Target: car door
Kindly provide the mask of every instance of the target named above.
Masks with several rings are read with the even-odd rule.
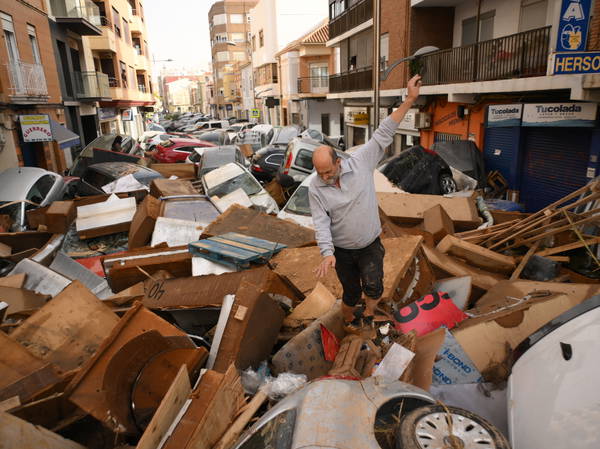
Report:
[[[194,151],[194,147],[188,146],[183,146],[172,150],[173,152],[174,159],[178,162],[185,162],[185,161],[190,154]]]

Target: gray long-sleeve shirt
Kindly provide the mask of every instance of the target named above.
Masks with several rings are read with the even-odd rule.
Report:
[[[340,187],[328,185],[317,175],[309,185],[309,201],[318,244],[323,257],[333,255],[335,247],[347,249],[361,249],[372,243],[381,234],[381,229],[373,173],[384,154],[385,148],[392,144],[395,131],[399,124],[389,117],[383,121],[370,140],[345,160],[341,161]]]

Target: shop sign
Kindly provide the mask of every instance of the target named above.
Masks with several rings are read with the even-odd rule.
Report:
[[[351,107],[353,108],[345,108],[345,122],[352,125],[369,125],[369,114],[366,108]]]
[[[21,127],[22,134],[24,142],[48,142],[53,140],[51,125],[49,116],[46,114],[39,114],[37,115],[20,115],[19,120]]]
[[[98,113],[99,120],[107,120],[112,119],[117,117],[117,112],[116,108],[99,108]]]
[[[505,104],[501,105],[488,105],[487,123],[487,127],[517,127],[521,125],[521,120],[523,108],[523,104]]]
[[[554,127],[594,127],[596,122],[597,112],[597,103],[548,103],[544,104],[524,104],[522,126],[529,127],[553,126]]]
[[[554,70],[554,75],[569,74],[589,74],[600,73],[600,52],[579,52],[575,53],[571,52],[569,53],[558,53],[555,55]]]
[[[133,116],[132,111],[131,109],[124,109],[126,110],[122,110],[121,117],[122,121],[131,121],[133,120]]]
[[[562,0],[561,13],[558,29],[556,50],[557,52],[574,51],[580,51],[584,50],[586,46],[592,0]]]

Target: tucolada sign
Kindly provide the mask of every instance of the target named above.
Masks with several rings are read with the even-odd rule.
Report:
[[[595,126],[598,105],[595,103],[547,103],[545,104],[525,104],[523,112],[522,126],[529,127],[553,126],[554,127],[591,127]]]
[[[512,127],[521,125],[521,119],[523,108],[523,104],[506,104],[502,105],[491,105],[488,107],[487,124],[488,127]]]

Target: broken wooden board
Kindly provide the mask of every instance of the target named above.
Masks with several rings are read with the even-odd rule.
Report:
[[[158,172],[166,178],[170,178],[172,176],[176,176],[183,179],[196,179],[196,171],[195,164],[191,163],[153,163],[148,167]],[[199,192],[195,192],[196,194]]]
[[[85,447],[71,440],[66,439],[61,436],[42,427],[33,425],[21,419],[4,412],[0,412],[0,442],[2,449],[86,449]]]
[[[162,197],[186,195],[198,195],[198,191],[193,186],[191,182],[187,180],[178,179],[156,178],[158,179],[153,179],[150,185],[150,195],[157,199]]]
[[[162,449],[208,449],[214,446],[233,422],[239,411],[245,403],[244,398],[244,393],[239,376],[235,368],[232,364],[224,374],[209,370],[203,376],[197,388],[193,391],[190,404],[187,410],[164,445]]]
[[[28,401],[37,394],[49,387],[58,383],[62,380],[58,373],[53,365],[35,356],[24,347],[2,332],[0,332],[0,372],[3,374],[0,377],[0,400],[4,400],[17,395],[22,403]]]
[[[317,282],[316,286],[310,294],[297,306],[293,310],[291,314],[284,319],[284,326],[289,327],[297,327],[307,320],[313,320],[318,318],[328,312],[335,303],[336,299],[334,295],[324,286],[319,282]]]
[[[147,195],[137,208],[130,225],[128,237],[128,249],[138,248],[144,246],[149,242],[153,232],[156,221],[160,213],[160,201],[153,196]]]
[[[177,374],[163,398],[151,421],[137,444],[136,449],[156,449],[163,438],[166,436],[167,432],[182,408],[191,393],[191,387],[186,365],[182,365]]]
[[[471,229],[480,225],[482,221],[478,214],[474,198],[454,197],[445,197],[438,195],[429,195],[398,193],[377,193],[379,205],[385,214],[393,220],[399,223],[420,223],[423,219],[425,211],[436,205],[441,205],[448,214],[456,226],[462,229]]]
[[[454,234],[454,224],[450,217],[442,205],[438,204],[424,212],[423,217],[423,229],[432,234],[433,237],[436,244],[440,242],[445,236]]]
[[[256,286],[243,280],[235,293],[235,300],[227,321],[218,349],[217,357],[213,366],[214,371],[225,372],[232,363],[236,368],[243,371],[249,367],[256,369],[261,361],[268,359],[275,344],[285,315],[278,302],[262,291]]]
[[[488,290],[502,280],[505,280],[506,278],[498,274],[485,271],[468,265],[460,261],[449,255],[445,254],[434,248],[424,245],[423,248],[426,256],[431,264],[445,273],[455,276],[471,276],[473,285],[484,290]]]
[[[225,295],[234,294],[244,280],[256,286],[263,292],[279,294],[287,297],[295,301],[301,299],[296,292],[289,288],[278,275],[265,267],[260,267],[239,272],[191,277],[176,278],[155,282],[149,279],[145,283],[145,292],[142,301],[145,306],[154,309],[163,309],[220,306]]]
[[[439,251],[465,260],[468,264],[482,269],[488,271],[509,274],[513,272],[516,267],[516,263],[513,257],[504,255],[475,244],[467,242],[452,235],[448,235],[436,246]]]
[[[35,313],[16,329],[12,332],[11,337],[20,343],[35,355],[44,360],[53,363],[63,371],[73,370],[79,367],[95,353],[101,343],[117,324],[118,318],[113,312],[78,281],[74,281],[65,290]]]
[[[506,379],[510,371],[509,362],[512,351],[531,334],[556,317],[592,296],[600,293],[600,285],[565,284],[548,282],[508,281],[497,284],[494,289],[482,298],[483,303],[476,308],[468,311],[473,317],[463,322],[451,331],[466,353],[486,379],[490,381],[501,381]],[[531,293],[535,294],[532,298],[518,301]]]
[[[170,248],[166,247],[152,248],[141,248],[132,250],[116,255],[110,255],[102,257],[102,262],[107,278],[109,285],[113,291],[121,291],[141,281],[145,281],[148,277],[144,272],[151,275],[159,270],[163,270],[167,271],[176,277],[187,277],[192,275],[192,257],[186,246]]]
[[[330,271],[324,278],[318,279],[313,271],[320,263],[322,259],[319,247],[285,249],[271,260],[274,271],[294,285],[302,294],[307,295],[316,287],[317,282],[321,282],[336,298],[342,297],[342,288],[334,269]],[[422,242],[422,237],[418,236],[407,235],[402,237],[381,240],[385,249],[384,264],[384,290],[382,298],[392,298],[398,285],[411,265]]]
[[[3,301],[9,304],[8,310],[6,311],[7,315],[23,312],[32,312],[42,307],[51,296],[38,294],[32,291],[21,288],[13,288],[0,286],[0,301]]]
[[[85,413],[67,400],[63,393],[55,393],[38,400],[32,401],[14,408],[10,410],[10,414],[37,426],[41,426],[54,432],[59,431],[84,417]]]
[[[91,358],[84,364],[68,386],[66,391],[71,401],[100,421],[105,422],[110,416],[110,405],[105,395],[104,382],[109,365],[120,349],[133,339],[150,330],[156,331],[164,337],[188,337],[185,333],[172,325],[144,307],[139,303],[135,303],[131,309],[122,317]],[[110,428],[113,422],[107,422]]]
[[[11,275],[3,277],[0,277],[0,287],[19,288],[23,288],[25,283],[26,277],[26,273],[18,273],[20,274]]]
[[[119,198],[112,194],[105,202],[76,207],[77,209],[76,228],[80,239],[86,239],[115,233],[128,231],[132,220],[137,209],[135,198]]]
[[[233,232],[283,244],[290,248],[294,248],[307,246],[316,244],[314,230],[299,225],[290,221],[279,219],[271,215],[266,214],[257,210],[247,208],[237,205],[233,205],[226,212],[222,214],[204,230],[203,236],[212,237],[224,234],[229,232]]]

